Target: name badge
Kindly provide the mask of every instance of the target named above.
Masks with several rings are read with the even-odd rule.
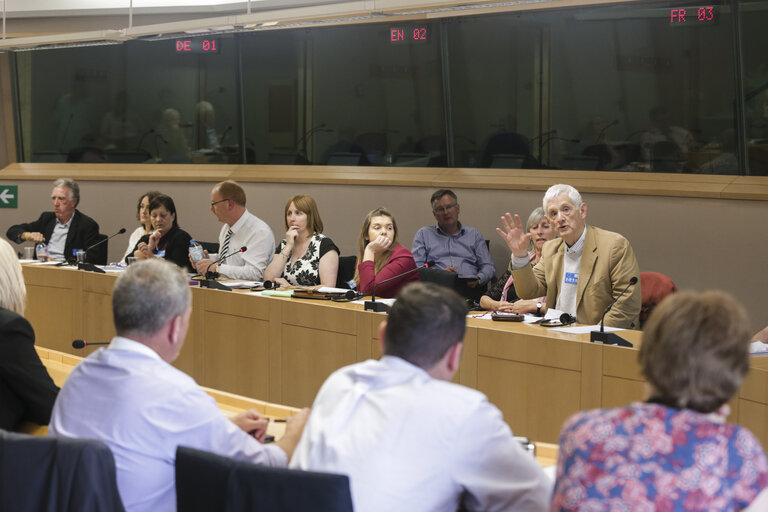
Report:
[[[565,272],[565,284],[577,285],[578,281],[578,273],[569,272]]]

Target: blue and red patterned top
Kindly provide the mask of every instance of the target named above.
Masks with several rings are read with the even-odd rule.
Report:
[[[764,488],[768,488],[768,460],[758,440],[745,428],[735,425],[716,422],[708,415],[685,409],[680,410],[649,403],[635,403],[621,408],[580,412],[568,419],[561,432],[557,479],[551,507],[553,511],[630,511],[634,512],[675,511],[723,511],[740,510],[750,504]]]

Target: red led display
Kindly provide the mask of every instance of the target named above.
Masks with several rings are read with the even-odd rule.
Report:
[[[175,53],[180,54],[208,54],[219,53],[219,49],[220,43],[218,39],[214,38],[197,38],[193,39],[188,39],[176,40],[174,43]]]
[[[389,39],[392,44],[425,43],[429,41],[430,34],[428,26],[420,25],[415,26],[399,27],[391,27],[389,30]]]
[[[713,24],[717,18],[717,13],[714,6],[702,6],[700,7],[676,8],[670,9],[670,24],[675,26]]]

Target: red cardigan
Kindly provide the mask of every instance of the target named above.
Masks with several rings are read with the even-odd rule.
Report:
[[[358,290],[367,295],[371,294],[375,285],[382,281],[416,268],[415,262],[411,251],[402,245],[398,244],[393,251],[384,267],[375,275],[374,261],[364,261],[358,265],[358,269],[360,281]],[[376,296],[387,298],[395,297],[406,284],[420,280],[418,270],[397,279],[395,279],[376,288]]]

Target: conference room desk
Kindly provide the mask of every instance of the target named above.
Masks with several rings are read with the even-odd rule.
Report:
[[[283,418],[296,413],[299,409],[271,403],[204,387],[203,389],[215,399],[221,411],[229,417],[249,409],[256,409],[264,416],[270,418]],[[83,358],[61,352],[37,347],[37,353],[52,379],[61,388],[70,373]],[[550,443],[536,443],[536,458],[540,465],[546,468],[557,464],[558,446]],[[40,426],[28,422],[23,424],[22,431],[33,435],[47,435],[47,426]],[[285,429],[285,423],[270,422],[268,432],[277,438],[281,437]]]
[[[292,407],[310,406],[322,382],[335,370],[343,366],[379,356],[378,330],[384,314],[364,311],[360,304],[259,296],[252,293],[222,291],[194,287],[192,291],[193,312],[185,345],[175,365],[204,386]],[[454,380],[485,393],[491,402],[498,406],[514,432],[537,441],[556,443],[564,419],[581,409],[620,406],[644,397],[644,382],[636,359],[642,333],[627,330],[620,334],[635,344],[635,349],[589,343],[589,336],[561,333],[537,326],[468,318],[460,371]],[[111,317],[111,291],[116,275],[89,273],[72,269],[24,265],[24,274],[29,296],[27,316],[35,329],[38,346],[78,355],[87,355],[94,347],[76,350],[71,347],[72,340],[80,338],[88,342],[107,341],[114,335]],[[731,406],[730,421],[746,426],[768,447],[768,356],[754,356],[751,361],[751,371]]]

